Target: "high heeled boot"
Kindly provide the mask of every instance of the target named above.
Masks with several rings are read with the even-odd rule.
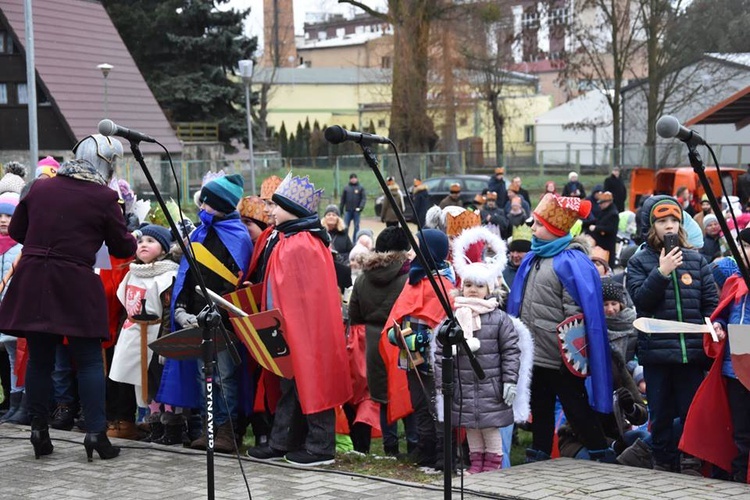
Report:
[[[105,431],[98,433],[87,433],[84,439],[84,445],[88,462],[93,462],[93,451],[95,450],[102,460],[116,458],[120,453],[120,448],[111,444]]]
[[[47,423],[36,417],[31,422],[32,429],[31,432],[30,440],[34,450],[35,458],[38,459],[42,456],[52,454],[54,447],[51,441]]]

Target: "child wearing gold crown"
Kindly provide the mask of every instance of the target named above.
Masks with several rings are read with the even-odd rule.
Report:
[[[533,417],[533,447],[527,450],[527,461],[549,459],[553,448],[555,398],[561,401],[567,419],[590,453],[592,459],[612,461],[615,456],[608,446],[596,413],[612,413],[612,378],[610,352],[602,300],[601,281],[594,265],[588,257],[584,247],[570,236],[570,230],[577,219],[586,217],[591,212],[591,202],[570,197],[559,197],[548,192],[535,209],[531,250],[522,261],[509,296],[507,312],[520,318],[534,336],[534,364],[531,391],[531,410]],[[591,391],[587,392],[586,377],[590,377]]]
[[[461,279],[460,294],[454,299],[455,315],[470,348],[474,353],[486,376],[482,381],[477,379],[464,353],[459,352],[455,369],[457,382],[462,388],[452,406],[452,420],[454,427],[465,427],[469,449],[470,467],[466,473],[473,474],[501,469],[504,454],[501,428],[512,425],[514,420],[523,421],[527,420],[533,349],[531,335],[522,323],[508,315],[499,308],[501,302],[494,295],[507,260],[505,243],[486,227],[475,227],[464,231],[453,241],[453,262],[457,274]],[[480,241],[484,242],[485,256],[483,262],[470,262],[466,250]],[[440,385],[441,346],[437,345],[436,357],[436,386]],[[516,400],[517,392],[521,396]]]
[[[323,190],[317,190],[307,177],[292,177],[290,172],[271,197],[276,206],[271,213],[276,225],[263,252],[266,257],[262,303],[263,310],[278,309],[284,317],[286,328],[284,338],[288,345],[295,377],[281,380],[281,393],[268,443],[248,450],[248,457],[269,460],[283,458],[296,465],[313,466],[333,463],[335,447],[335,408],[352,398],[351,385],[340,383],[350,378],[345,342],[344,327],[332,255],[328,248],[329,238],[318,217],[317,210]]]

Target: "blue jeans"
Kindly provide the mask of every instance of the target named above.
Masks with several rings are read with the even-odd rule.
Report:
[[[214,422],[216,426],[220,426],[226,423],[230,418],[236,421],[237,417],[237,404],[238,386],[236,374],[236,370],[228,350],[220,351],[216,356],[215,372],[213,378]],[[199,378],[202,396],[205,401],[205,384],[203,372],[203,361],[199,359]],[[201,411],[205,417],[205,404]]]
[[[19,387],[17,384],[18,378],[15,372],[16,348],[17,344],[16,340],[8,340],[15,337],[5,337],[3,344],[4,344],[8,356],[10,368],[10,392],[15,393],[24,392],[24,386]]]
[[[101,343],[99,338],[68,337],[70,351],[78,369],[78,388],[88,433],[99,433],[106,431],[105,396],[105,381]],[[26,377],[26,389],[29,411],[32,417],[47,423],[53,386],[52,373],[55,367],[56,347],[62,343],[63,337],[59,335],[37,332],[26,335],[29,355]]]
[[[75,403],[76,399],[74,383],[75,383],[75,377],[71,361],[71,353],[68,346],[61,343],[56,346],[54,371],[52,372],[52,376],[54,392],[54,399],[55,403],[60,404],[71,405]]]
[[[703,367],[690,364],[644,364],[644,377],[647,382],[647,398],[650,412],[651,426],[651,433],[654,461],[659,464],[672,465],[679,462],[680,453],[677,447],[681,436],[687,413],[694,396],[704,377]],[[675,426],[675,419],[679,420]]]
[[[350,224],[353,220],[354,224],[354,232],[352,237],[352,241],[356,244],[356,240],[355,239],[359,231],[360,227],[360,220],[361,212],[356,210],[346,210],[344,214],[344,224],[346,228],[345,230],[348,235]]]
[[[387,414],[387,404],[380,404],[380,419],[383,444],[384,448],[394,448],[398,447],[398,421],[391,424],[388,423]],[[404,425],[408,450],[415,448],[419,440],[416,425],[416,420],[413,413],[401,419]]]

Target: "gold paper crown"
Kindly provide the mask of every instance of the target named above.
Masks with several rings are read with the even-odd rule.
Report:
[[[264,212],[265,205],[262,199],[256,196],[249,196],[241,199],[237,207],[241,217],[253,219],[266,224],[270,224],[271,222]]]
[[[276,175],[272,175],[264,180],[261,185],[260,194],[260,198],[263,200],[271,200],[272,196],[282,181],[282,179]]]
[[[448,237],[454,237],[458,235],[466,229],[478,226],[481,224],[481,219],[479,213],[466,210],[455,216],[450,213],[446,213],[446,233]]]
[[[578,219],[587,217],[591,210],[591,202],[588,200],[583,200],[573,197],[560,197],[548,192],[542,199],[534,211],[535,216],[551,233],[557,236],[563,236],[568,233]]]
[[[292,176],[291,171],[279,185],[274,194],[292,202],[310,213],[316,213],[322,196],[325,189],[316,190],[314,185],[310,180],[308,176],[302,177]]]

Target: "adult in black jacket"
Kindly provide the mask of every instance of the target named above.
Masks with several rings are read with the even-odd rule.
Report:
[[[330,238],[330,247],[334,254],[334,259],[348,266],[349,259],[349,252],[353,249],[353,244],[345,229],[343,220],[341,219],[337,206],[331,204],[326,207],[323,219],[321,222],[323,226],[327,231]]]
[[[627,190],[625,185],[620,176],[620,169],[616,166],[612,171],[610,176],[609,176],[604,180],[603,187],[604,191],[612,192],[614,203],[619,213],[625,211],[625,202],[627,195]]]
[[[563,188],[562,195],[564,197],[577,197],[583,199],[586,197],[585,190],[582,184],[578,180],[578,174],[575,172],[570,172],[568,176],[568,181]]]
[[[612,269],[615,264],[617,238],[617,234],[619,223],[619,213],[613,203],[613,195],[607,191],[600,193],[598,203],[599,209],[595,221],[587,226],[587,231],[594,239],[598,246],[609,252],[609,265]]]
[[[427,212],[430,207],[434,205],[431,200],[429,195],[428,186],[422,183],[420,179],[415,179],[411,195],[415,213],[415,219],[419,222],[420,226],[424,226]]]
[[[713,277],[704,257],[696,251],[687,247],[685,230],[680,226],[683,215],[682,209],[675,199],[669,196],[646,200],[643,208],[648,217],[649,227],[645,245],[628,262],[627,288],[635,305],[638,316],[672,320],[700,324],[713,312],[718,302],[718,294]],[[704,352],[702,334],[683,333],[651,335],[639,331],[637,354],[647,383],[647,397],[651,413],[651,424],[655,469],[699,475],[700,461],[688,455],[681,456],[677,447],[688,410],[708,366],[708,359]],[[667,253],[663,250],[665,234],[678,234],[680,246]]]
[[[498,194],[497,202],[497,206],[504,207],[508,200],[507,197],[507,189],[504,178],[505,169],[502,166],[495,169],[493,177],[491,177],[488,183],[488,192],[494,192]]]
[[[361,213],[365,206],[366,200],[365,188],[360,185],[356,174],[352,173],[349,178],[349,182],[342,193],[339,209],[340,213],[344,213],[344,221],[345,231],[348,237],[348,232],[351,222],[354,221],[354,233],[355,237],[359,233],[360,225],[360,219]]]

